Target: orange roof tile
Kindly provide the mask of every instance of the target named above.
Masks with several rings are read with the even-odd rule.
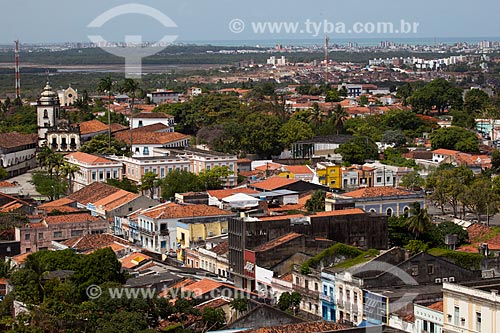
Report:
[[[138,114],[133,117],[137,119],[139,118],[150,119],[170,119],[175,117],[161,112],[142,112]],[[155,107],[153,106],[152,106],[153,108]]]
[[[103,234],[89,234],[87,235],[74,237],[64,241],[61,243],[80,252],[85,252],[107,247],[111,246],[113,244],[119,244],[123,247],[124,246],[130,245],[132,244],[128,241],[112,234],[105,233]]]
[[[133,144],[145,144],[160,145],[191,138],[187,135],[176,132],[159,132],[161,133],[153,132],[139,132],[133,131]],[[119,132],[114,135],[117,140],[130,144],[130,133],[126,132]]]
[[[230,242],[226,241],[219,244],[210,250],[219,256],[221,256],[228,253],[229,251],[229,243]]]
[[[345,325],[334,322],[320,321],[315,322],[307,322],[270,327],[265,327],[247,330],[243,333],[294,333],[298,332],[303,333],[315,333],[328,332],[346,329],[350,327]]]
[[[0,181],[0,188],[14,187],[18,186],[14,184],[7,181]]]
[[[286,165],[288,166],[284,166],[285,170],[296,175],[299,174],[314,174],[312,170],[306,165],[300,165],[290,166]]]
[[[455,150],[444,149],[440,148],[442,149],[437,149],[432,151],[433,154],[447,155],[452,156],[454,156],[459,152]]]
[[[287,243],[298,238],[303,237],[303,235],[298,233],[292,232],[275,239],[274,239],[255,248],[251,251],[258,252],[264,252],[270,250]]]
[[[108,130],[108,126],[98,120],[92,120],[88,121],[82,122],[78,125],[80,125],[80,133],[83,135],[95,133],[99,132],[103,132]]]
[[[112,194],[93,203],[95,207],[101,207],[106,210],[111,210],[121,206],[135,199],[140,195],[134,193],[123,190],[119,190],[119,191]]]
[[[255,194],[260,192],[247,188],[232,188],[234,189],[216,190],[208,190],[207,193],[212,197],[214,197],[220,200],[224,198],[228,197],[232,195],[241,193],[246,194]]]
[[[196,308],[203,312],[204,309],[209,308],[215,309],[228,304],[230,303],[230,300],[223,298],[217,298],[208,301],[204,303],[200,304],[194,307]]]
[[[155,219],[169,219],[178,218],[199,217],[212,216],[231,215],[232,213],[218,208],[213,206],[203,205],[181,205],[173,203],[166,204],[162,204],[143,211],[139,214]]]
[[[74,200],[79,203],[85,205],[89,203],[93,203],[113,194],[121,190],[105,183],[98,182],[94,182],[78,191],[71,194],[66,198]]]
[[[280,188],[294,183],[298,181],[297,180],[285,178],[283,177],[271,177],[261,182],[253,183],[252,182],[251,187],[264,190],[272,191]]]
[[[82,152],[75,152],[65,156],[65,160],[66,159],[70,162],[74,161],[93,165],[100,164],[116,164],[117,162],[104,158],[100,156],[89,154]]]
[[[277,170],[283,167],[284,167],[284,165],[276,163],[270,162],[271,163],[266,163],[266,164],[255,167],[254,170],[263,171],[270,171]]]
[[[198,297],[203,295],[211,291],[221,287],[224,286],[222,283],[206,278],[204,278],[204,279],[188,285],[182,288],[183,293],[184,292],[189,292],[193,293],[195,297]]]
[[[368,187],[345,193],[344,196],[354,198],[369,198],[389,196],[398,196],[411,195],[416,193],[412,192],[398,188],[390,187]]]
[[[69,205],[76,202],[75,201],[66,197],[56,200],[48,202],[46,202],[38,206],[40,208],[51,207],[64,206]]]
[[[15,132],[10,132],[8,133],[0,133],[0,147],[5,148],[11,148],[29,145],[37,143],[37,134],[23,134]]]
[[[122,267],[127,268],[131,268],[135,267],[141,263],[142,262],[151,259],[151,257],[147,255],[142,253],[134,252],[120,259],[120,261],[122,265]]]
[[[311,215],[311,217],[324,216],[334,216],[351,215],[366,214],[366,212],[359,208],[351,208],[353,209],[348,209],[331,211],[323,212],[319,212],[313,215]]]
[[[434,303],[429,306],[428,307],[428,308],[438,311],[443,312],[443,301],[439,301],[439,302]]]
[[[71,214],[65,215],[49,216],[45,217],[43,221],[48,224],[68,223],[91,222],[101,221],[101,219],[90,214],[86,213],[82,213],[80,214]]]

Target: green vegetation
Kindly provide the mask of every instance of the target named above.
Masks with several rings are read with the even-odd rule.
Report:
[[[128,177],[124,177],[120,180],[114,179],[107,179],[106,182],[109,185],[134,193],[139,193],[139,190],[137,184],[133,181],[127,178]]]
[[[341,155],[344,162],[352,164],[364,164],[366,160],[378,160],[378,148],[375,142],[371,139],[367,137],[356,137],[345,144],[340,145],[336,152]]]
[[[104,155],[130,156],[131,156],[130,149],[129,145],[122,141],[118,141],[114,138],[111,138],[111,144],[106,134],[100,134],[95,136],[81,147],[79,151],[91,154]]]
[[[468,269],[479,270],[480,266],[483,256],[477,253],[470,253],[454,251],[441,248],[433,248],[428,251],[428,253],[434,256],[441,257],[448,259],[452,261],[456,264],[464,268]]]
[[[345,269],[361,264],[370,260],[378,256],[381,253],[377,250],[375,249],[371,249],[366,251],[354,258],[349,260],[344,261],[334,266],[338,268],[343,268]]]
[[[324,211],[325,209],[325,204],[326,192],[321,190],[317,190],[312,193],[312,194],[310,199],[306,201],[306,205],[305,206],[308,212],[317,212]]]
[[[278,302],[278,307],[283,311],[293,312],[291,313],[295,314],[300,304],[302,297],[299,292],[291,292],[293,293],[286,292],[282,294],[281,295]]]
[[[336,244],[304,262],[301,267],[305,269],[311,267],[315,268],[319,267],[322,262],[326,266],[334,262],[335,258],[354,258],[364,254],[364,252],[360,250],[355,247],[350,246],[340,243],[336,243]]]
[[[479,152],[479,144],[477,136],[472,132],[460,127],[449,127],[447,128],[441,128],[431,133],[430,137],[432,145],[432,149],[439,149],[439,148],[455,150],[463,152],[467,152],[472,153]]]

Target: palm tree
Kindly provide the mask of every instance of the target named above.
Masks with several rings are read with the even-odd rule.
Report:
[[[310,109],[311,114],[310,112],[309,118],[308,120],[316,126],[317,126],[323,121],[323,117],[324,117],[323,113],[319,106],[319,104],[315,102]]]
[[[111,96],[113,87],[115,83],[109,75],[106,77],[101,79],[98,86],[98,91],[102,93],[107,93],[108,95],[108,144],[110,148],[111,146],[111,118],[110,114]]]
[[[38,153],[36,158],[40,167],[43,168],[48,166],[48,163],[52,155],[54,155],[54,153],[51,148],[46,145],[44,145]]]
[[[133,150],[132,146],[133,138],[133,123],[134,107],[135,103],[136,93],[140,86],[138,82],[133,79],[127,78],[126,77],[120,86],[120,92],[129,94],[130,98],[131,98],[130,117],[130,147],[132,155],[133,155]]]
[[[428,230],[431,225],[432,220],[425,208],[421,208],[419,202],[414,202],[410,211],[411,216],[407,219],[406,224],[408,230],[414,234],[416,239]]]
[[[65,178],[67,177],[68,179],[68,194],[72,192],[72,181],[74,178],[76,173],[77,174],[81,174],[80,169],[77,165],[71,164],[65,161],[61,167],[60,166],[61,176]]]
[[[345,109],[339,104],[338,103],[335,110],[333,113],[333,124],[336,129],[336,134],[339,135],[340,129],[342,129],[344,125],[345,120],[349,117],[349,115]]]

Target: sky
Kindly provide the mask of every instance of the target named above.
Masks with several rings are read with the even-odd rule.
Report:
[[[0,44],[10,44],[15,39],[20,39],[22,43],[89,42],[88,35],[98,35],[108,41],[124,41],[126,35],[138,35],[145,41],[156,41],[166,36],[175,36],[179,42],[226,40],[285,40],[323,37],[327,33],[331,39],[382,38],[398,38],[493,37],[500,38],[500,0],[482,0],[474,2],[462,0],[422,0],[416,1],[394,0],[379,0],[375,1],[361,0],[223,0],[135,0],[0,0],[2,16],[0,23]],[[99,27],[88,27],[89,23],[107,11],[127,4],[141,4],[154,8],[171,19],[178,27],[167,27],[150,15],[135,13],[120,14],[115,9]],[[400,21],[418,23],[417,30],[404,34],[349,33],[355,22],[367,23],[391,22],[399,32]],[[299,28],[294,32],[271,33],[255,31],[254,26],[260,22],[297,22]],[[330,27],[325,22],[336,24],[337,31],[328,34]]]

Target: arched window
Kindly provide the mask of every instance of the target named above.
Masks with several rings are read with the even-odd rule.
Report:
[[[48,119],[48,110],[46,109],[44,109],[44,113],[43,118]]]
[[[390,208],[389,207],[386,211],[386,215],[388,216],[392,216],[393,214],[393,210]]]
[[[374,209],[370,209],[370,211],[368,212],[372,213],[376,213],[376,210]]]
[[[408,217],[409,216],[409,212],[410,210],[408,206],[405,206],[403,212],[404,212],[403,215],[404,217]]]

